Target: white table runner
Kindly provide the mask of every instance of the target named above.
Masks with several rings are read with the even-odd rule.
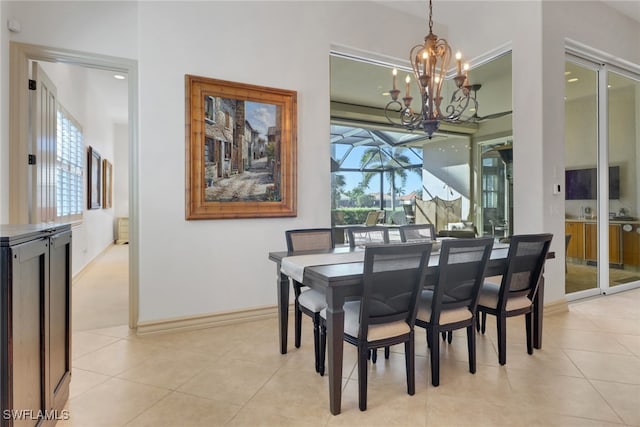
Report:
[[[296,255],[283,258],[281,264],[281,272],[301,283],[303,282],[304,268],[312,266],[361,262],[364,260],[364,251],[355,251],[353,252],[322,254]]]

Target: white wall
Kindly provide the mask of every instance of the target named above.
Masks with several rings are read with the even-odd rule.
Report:
[[[329,120],[329,51],[331,46],[342,45],[404,60],[410,47],[423,39],[427,27],[424,19],[405,15],[371,2],[60,2],[16,2],[4,9],[23,22],[23,32],[11,38],[26,42],[137,59],[139,67],[139,183],[140,321],[148,321],[276,304],[275,265],[266,258],[269,251],[285,249],[284,229],[330,225]],[[507,42],[513,46],[513,71],[515,219],[516,232],[552,231],[557,236],[564,235],[564,202],[551,194],[551,183],[564,176],[563,107],[564,36],[570,36],[638,63],[638,27],[604,6],[587,2],[556,6],[554,2],[469,2],[440,2],[433,6],[436,20],[453,46],[460,46],[471,59]],[[201,221],[184,221],[184,187],[185,181],[184,74],[193,74],[298,91],[298,218]],[[564,298],[564,270],[562,258],[548,263],[546,302]],[[563,239],[556,238],[552,250],[564,253]],[[7,132],[2,128],[2,150],[7,146]],[[3,54],[2,73],[7,73],[8,62]],[[2,94],[8,91],[7,81],[3,79]],[[607,31],[592,31],[604,24]],[[3,104],[3,118],[7,118],[7,106]]]
[[[332,43],[402,57],[406,55],[407,33],[410,40],[422,39],[423,22],[409,19],[373,4],[361,2],[256,2],[250,4],[239,2],[185,4],[181,3],[144,3],[140,3],[140,40],[141,88],[140,111],[141,146],[140,178],[142,185],[140,202],[141,216],[141,320],[230,310],[275,304],[275,265],[266,258],[269,251],[285,249],[284,230],[292,228],[330,225],[329,109],[329,53]],[[298,91],[298,218],[206,221],[184,221],[184,74],[193,74]],[[406,32],[389,32],[374,30],[388,26],[389,21],[405,23]],[[211,16],[215,16],[215,33],[211,29]],[[366,21],[366,26],[352,24]]]

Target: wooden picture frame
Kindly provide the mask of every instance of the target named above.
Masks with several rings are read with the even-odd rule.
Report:
[[[102,163],[100,154],[89,145],[87,152],[87,175],[88,183],[87,181],[88,202],[87,209],[100,209],[102,202],[101,190],[102,188],[102,174],[101,169]]]
[[[190,75],[185,75],[186,109],[186,220],[269,217],[291,217],[297,215],[296,195],[297,123],[297,93],[291,90],[277,89]]]
[[[112,202],[113,194],[112,196],[113,170],[112,165],[107,159],[103,159],[102,172],[103,191],[102,192],[102,208],[112,208]]]

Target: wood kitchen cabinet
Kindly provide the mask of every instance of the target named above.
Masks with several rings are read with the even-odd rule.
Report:
[[[0,225],[0,269],[1,273],[0,318],[0,426],[51,426],[68,416],[63,408],[68,397],[71,374],[71,233],[69,225],[49,225]]]
[[[566,230],[566,234],[571,236],[567,250],[567,256],[569,257],[583,259],[584,257],[584,222],[567,221],[565,225]]]
[[[630,223],[622,225],[623,263],[626,265],[640,266],[640,223]]]
[[[609,262],[612,264],[623,264],[622,253],[621,224],[609,224]],[[585,254],[584,258],[588,261],[597,261],[598,252],[597,251],[598,247],[597,224],[593,223],[584,223],[585,230],[584,234],[585,250]]]

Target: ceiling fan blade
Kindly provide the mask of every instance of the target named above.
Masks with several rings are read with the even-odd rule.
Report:
[[[508,115],[512,114],[511,110],[507,111],[506,111],[485,115],[487,116],[477,116],[476,114],[475,118],[477,121],[481,121],[494,119],[502,117]]]

